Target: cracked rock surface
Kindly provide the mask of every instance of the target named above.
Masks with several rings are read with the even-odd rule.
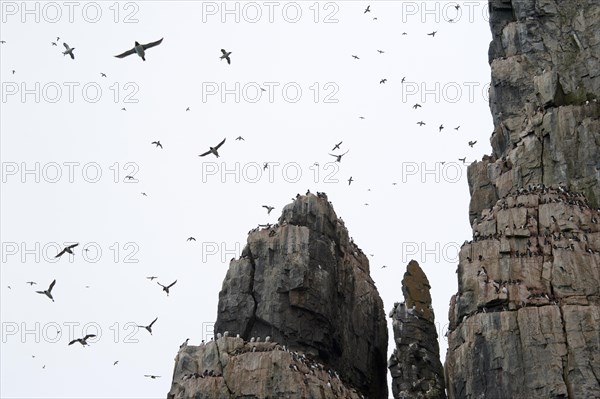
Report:
[[[326,196],[321,193],[301,196],[285,207],[276,225],[251,231],[241,257],[231,261],[220,293],[215,333],[229,331],[246,339],[268,336],[292,350],[300,351],[337,371],[342,379],[370,398],[387,398],[386,365],[388,335],[383,303],[369,274],[369,264],[367,258],[350,237],[342,219],[338,218]]]

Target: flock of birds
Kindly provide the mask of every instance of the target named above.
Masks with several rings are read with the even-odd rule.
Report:
[[[146,62],[147,51],[162,44],[164,38],[144,44],[136,41],[133,47],[115,56],[115,57],[121,59],[135,54]],[[343,158],[349,153],[349,149],[342,150],[343,141],[339,141],[327,152],[336,162],[341,163]],[[216,158],[220,157],[219,151],[227,141],[224,139],[214,146],[210,146],[208,150],[197,156],[203,157],[213,154]],[[70,346],[78,342],[83,347],[90,345],[88,340],[97,337],[93,334],[86,334],[85,336],[71,340],[68,344]],[[54,303],[53,290],[56,284],[55,278],[45,290],[34,291],[49,298]],[[80,244],[76,243],[64,247],[54,258],[59,258],[66,254],[75,255],[74,249]],[[62,54],[75,60],[75,48],[63,41],[64,50]],[[230,66],[232,52],[221,48],[220,60],[226,60]],[[157,317],[147,325],[137,325],[139,329],[144,329],[152,335],[152,328],[159,318]],[[170,290],[178,282],[176,280],[166,286],[157,281],[157,283],[169,297]],[[159,139],[151,142],[156,148],[164,149],[163,145]],[[268,216],[276,207],[269,205],[262,205],[266,210]],[[58,46],[61,37],[56,37],[56,41],[51,42],[51,46]],[[418,103],[412,106],[413,110],[418,110],[424,106]],[[416,123],[421,127],[428,125],[426,121],[421,120]],[[468,142],[468,146],[472,148],[477,143],[476,139]],[[143,376],[153,379],[160,378],[160,376],[149,374]],[[441,123],[437,130],[441,133],[446,127]],[[384,84],[388,83],[388,78],[381,78],[379,83]],[[351,175],[347,181],[349,186],[355,181]],[[372,12],[370,5],[364,10],[364,14]],[[427,34],[433,38],[437,35],[437,30]],[[351,54],[353,60],[361,60],[357,54]],[[148,275],[147,280],[152,281],[158,277]],[[246,141],[242,136],[238,136],[235,141]],[[37,285],[36,281],[27,281],[30,286]],[[189,236],[186,241],[197,241],[194,237]],[[385,50],[377,49],[378,54],[385,54]],[[107,78],[106,73],[100,72],[100,77]],[[263,166],[265,170],[269,167],[269,163],[265,162]],[[466,157],[457,159],[466,164]],[[459,132],[460,126],[455,126],[454,130]],[[406,82],[406,77],[402,77],[401,83]],[[0,44],[6,44],[6,40],[1,40]],[[366,116],[359,116],[359,119],[364,120]],[[119,361],[115,360],[113,365],[117,365]],[[133,176],[125,176],[129,179],[133,179]],[[191,111],[188,106],[185,111]],[[461,8],[457,3],[456,9]],[[148,193],[142,192],[143,197]],[[408,35],[404,31],[401,35]],[[12,75],[17,71],[12,70]],[[315,162],[316,167],[319,164]]]

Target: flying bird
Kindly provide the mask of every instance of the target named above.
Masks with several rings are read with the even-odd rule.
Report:
[[[460,129],[460,125],[456,127],[453,129],[458,131]]]
[[[7,42],[3,40],[1,42],[0,40],[0,44],[4,44]]]
[[[101,77],[107,77],[107,75],[106,74],[101,72],[100,75],[101,73]]]
[[[113,366],[118,364],[120,362],[118,360],[114,362],[113,365]]]
[[[174,282],[167,286],[165,286],[161,284],[158,282],[156,283],[159,285],[162,287],[163,287],[163,291],[165,291],[168,297],[169,293],[169,289],[178,281],[176,279]]]
[[[150,277],[145,277],[148,279],[152,281],[152,280],[158,278],[155,276],[148,276]]]
[[[78,342],[83,346],[90,345],[87,343],[87,339],[92,338],[97,336],[93,334],[88,334],[81,338],[75,339],[68,343],[70,344],[67,345],[71,345],[77,342]]]
[[[195,241],[197,240],[193,237],[191,236],[187,238],[187,241]]]
[[[349,152],[349,150],[347,151],[343,154],[339,155],[329,154],[330,155],[336,157],[336,161],[334,162],[341,162],[342,157]]]
[[[74,255],[73,251],[71,250],[75,247],[79,245],[79,243],[75,243],[77,244],[73,244],[66,247],[55,256],[55,258],[57,258],[61,257],[64,253],[68,253]]]
[[[419,105],[421,104],[415,103],[417,104],[413,105],[413,108],[416,109],[423,106]]]
[[[229,65],[230,64],[231,64],[230,54],[233,52],[228,52],[224,49],[221,49],[222,55],[221,54],[220,59],[226,59]]]
[[[471,148],[478,142],[476,141],[469,141],[468,144]]]
[[[140,193],[144,196],[149,196],[144,192]]]
[[[37,283],[33,281],[30,281],[26,282],[26,284],[30,284],[30,286],[35,285],[33,284],[37,284]]]
[[[354,181],[352,177],[352,175],[348,180],[348,185],[352,185],[350,184]]]
[[[203,157],[207,155],[213,153],[218,159],[219,155],[217,150],[225,143],[226,138],[225,138],[215,147],[210,147],[210,149],[206,152],[198,156]]]
[[[434,31],[431,33],[426,34],[429,35],[433,37],[435,37],[435,35],[437,32],[438,31]]]
[[[386,80],[388,79],[384,78],[380,80],[380,84],[384,84],[388,81]]]
[[[357,59],[361,59],[356,55],[352,55],[353,58],[359,60]]]
[[[136,41],[134,46],[132,49],[128,50],[121,54],[114,56],[117,58],[122,58],[126,57],[135,53],[145,61],[145,51],[162,43],[164,38],[161,38],[160,40],[146,44],[141,44]]]
[[[382,50],[376,50],[381,54],[386,53]]]
[[[364,120],[366,118],[363,116],[359,116],[359,120],[360,119]]]
[[[364,14],[368,12],[371,12],[370,7],[370,6],[369,4],[365,10],[364,9]]]
[[[162,149],[163,147],[161,143],[159,142],[161,141],[154,141],[150,144],[152,144],[156,145],[156,148],[160,147]]]
[[[439,128],[439,132],[441,132],[444,128],[443,124],[441,124]]]
[[[458,160],[463,162],[463,165],[466,161],[466,157],[462,158],[459,158]]]
[[[265,205],[262,206],[262,207],[267,209],[268,213],[269,215],[271,211],[275,209],[276,208],[271,206]]]
[[[341,141],[337,144],[336,143],[333,149],[331,150],[334,151],[337,149],[340,149],[340,145],[344,142],[342,141]]]
[[[187,107],[186,109],[186,113],[188,111],[190,111],[190,107]]]
[[[245,140],[242,136],[238,136],[235,140],[240,141],[245,141]]]
[[[51,42],[52,46],[57,46],[57,43],[55,42]]]
[[[138,326],[136,327],[143,328],[145,328],[152,336],[152,328],[153,324],[157,321],[158,317],[157,317],[147,326],[136,325]]]
[[[148,377],[152,379],[160,378],[162,376],[154,375],[145,375],[143,376]]]
[[[421,126],[427,125],[426,124],[426,123],[422,121],[416,123]]]
[[[125,111],[126,111],[126,108],[124,107],[120,110]]]
[[[63,55],[65,55],[69,54],[72,59],[74,60],[75,58],[73,52],[73,50],[76,48],[70,48],[68,44],[64,42],[63,43],[63,44],[66,49],[67,50],[63,52]]]
[[[54,281],[50,284],[48,289],[44,291],[35,291],[37,292],[35,293],[44,294],[54,302],[51,292],[56,282],[56,280],[52,280]]]

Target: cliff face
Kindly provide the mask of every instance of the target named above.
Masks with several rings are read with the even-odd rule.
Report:
[[[350,238],[342,220],[338,218],[324,194],[300,196],[292,203],[286,206],[276,225],[251,231],[240,259],[232,260],[220,293],[215,333],[239,334],[244,339],[269,336],[271,340],[337,373],[340,380],[370,398],[387,398],[386,374],[387,328],[382,301],[369,274],[369,265],[366,257]],[[266,384],[261,378],[272,379],[264,370],[278,370],[286,375],[290,373],[282,359],[276,361],[270,355],[239,366],[249,375],[248,386],[242,385],[229,396],[219,396],[219,391],[205,397],[237,397],[253,390],[255,384]],[[279,386],[287,386],[279,380],[277,387],[268,386],[255,398],[278,397],[295,398],[331,396],[312,396],[302,390],[302,385],[288,385],[286,396],[280,396]],[[187,388],[186,395],[193,396],[196,392]],[[326,391],[330,387],[321,383],[320,387]],[[237,379],[237,373],[231,373],[232,378]],[[227,383],[231,390],[233,381]]]
[[[557,398],[600,397],[600,244],[598,208],[600,197],[600,105],[597,101],[600,94],[600,3],[595,0],[490,0],[492,40],[489,53],[492,75],[490,102],[495,128],[491,138],[493,155],[471,165],[468,172],[471,196],[470,213],[474,240],[462,246],[459,258],[458,272],[459,291],[451,300],[449,316],[450,324],[445,370],[449,398],[509,397],[516,398],[548,397]]]
[[[393,320],[393,327],[396,346],[389,360],[388,365],[392,378],[392,389],[394,398],[408,398],[439,399],[446,398],[442,365],[439,359],[439,348],[433,310],[431,306],[430,285],[426,276],[416,261],[412,260],[407,267],[407,271],[402,281],[402,286],[405,302],[395,304],[390,316]]]
[[[499,200],[518,188],[542,183],[548,186],[562,183],[572,191],[584,193],[593,207],[600,207],[600,83],[600,4],[595,0],[490,0],[490,24],[493,36],[489,52],[491,69],[490,104],[495,128],[491,139],[493,155],[469,167],[468,176],[471,195],[470,213],[471,221],[483,210],[492,206]]]

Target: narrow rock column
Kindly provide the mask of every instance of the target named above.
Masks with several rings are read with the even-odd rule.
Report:
[[[388,364],[392,377],[392,389],[394,398],[418,398],[437,399],[446,398],[443,369],[440,361],[438,338],[431,304],[430,287],[428,279],[416,261],[411,260],[402,281],[402,286],[405,302],[395,304],[389,316],[393,319],[393,325],[396,347],[389,360]]]

